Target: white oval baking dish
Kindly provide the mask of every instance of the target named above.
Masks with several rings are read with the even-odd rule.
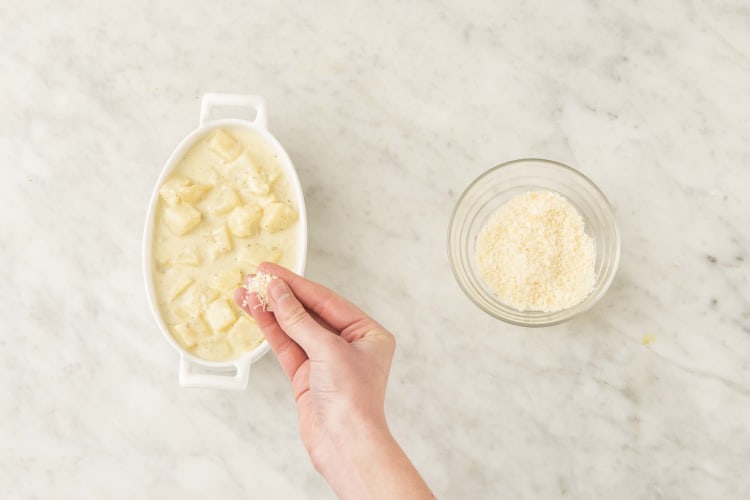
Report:
[[[229,126],[238,126],[248,128],[264,139],[278,154],[278,160],[291,186],[299,216],[298,229],[297,257],[294,271],[300,274],[304,272],[307,247],[307,223],[303,192],[293,163],[281,145],[267,130],[267,115],[265,102],[262,97],[250,95],[209,93],[202,97],[199,126],[182,140],[166,162],[156,183],[149,202],[143,240],[143,270],[146,292],[150,308],[158,326],[167,341],[179,354],[179,384],[184,387],[201,387],[234,390],[243,390],[247,387],[250,367],[270,349],[265,340],[256,348],[235,360],[220,362],[207,361],[199,358],[182,348],[170,333],[159,310],[155,295],[153,275],[152,249],[155,211],[159,198],[159,188],[192,145],[214,129]],[[245,109],[251,116],[254,111],[254,119],[235,118],[211,120],[212,108]]]

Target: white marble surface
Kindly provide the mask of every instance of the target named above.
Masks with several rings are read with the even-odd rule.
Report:
[[[176,354],[160,335],[147,309],[140,269],[140,240],[148,197],[160,168],[174,147],[197,124],[199,96],[208,91],[258,93],[267,97],[271,130],[289,150],[304,185],[310,220],[308,275],[351,297],[396,332],[399,343],[386,405],[393,430],[440,498],[465,499],[731,499],[750,498],[750,68],[750,10],[744,0],[632,2],[571,1],[385,2],[114,2],[34,1],[0,3],[0,211],[0,498],[330,499],[333,493],[312,468],[298,439],[290,389],[271,355],[253,367],[250,387],[244,394],[178,388]],[[549,157],[577,166],[600,185],[615,206],[623,238],[622,265],[611,291],[594,310],[564,326],[526,331],[488,318],[463,296],[450,274],[445,248],[449,213],[467,182],[498,162],[525,156]]]

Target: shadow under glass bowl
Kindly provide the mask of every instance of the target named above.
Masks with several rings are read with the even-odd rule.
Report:
[[[592,307],[606,292],[614,278],[620,257],[620,237],[612,209],[606,197],[594,183],[580,172],[564,164],[550,160],[529,158],[510,161],[499,165],[483,173],[470,184],[458,200],[450,221],[448,235],[448,250],[451,269],[461,289],[481,309],[494,317],[515,325],[535,327],[551,326],[568,320]],[[584,220],[586,233],[593,238],[596,251],[595,260],[595,280],[591,293],[581,302],[569,308],[556,312],[520,311],[503,303],[482,279],[477,266],[475,255],[477,235],[496,211],[513,197],[524,192],[542,190],[553,191],[563,196],[573,205]]]

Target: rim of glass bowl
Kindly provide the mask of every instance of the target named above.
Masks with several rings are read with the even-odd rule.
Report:
[[[448,231],[448,254],[451,271],[462,292],[480,309],[491,316],[513,325],[527,327],[547,327],[565,322],[593,307],[605,294],[613,281],[619,266],[621,250],[621,237],[611,204],[600,188],[587,176],[574,168],[557,161],[540,158],[521,158],[501,163],[487,170],[473,180],[462,193],[455,205],[451,215]],[[499,170],[520,163],[539,163],[558,168],[577,178],[594,190],[604,203],[605,217],[611,223],[615,241],[611,270],[603,283],[591,292],[583,301],[571,307],[552,313],[546,313],[539,311],[518,311],[503,303],[495,296],[489,296],[481,290],[475,290],[464,276],[463,269],[459,269],[460,250],[470,243],[453,237],[459,230],[456,218],[468,194],[487,177]],[[489,304],[500,304],[515,316],[510,316],[489,307],[478,298],[484,298]],[[466,274],[471,274],[467,269]]]

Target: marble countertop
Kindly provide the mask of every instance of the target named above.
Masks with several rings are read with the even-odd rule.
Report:
[[[141,238],[148,199],[160,169],[177,143],[197,125],[200,96],[206,92],[256,93],[267,98],[270,129],[292,156],[305,191],[310,228],[307,274],[356,301],[396,334],[398,342],[386,403],[392,430],[440,498],[471,499],[750,499],[750,64],[750,11],[743,0],[695,2],[539,2],[311,2],[44,2],[33,0],[0,6],[0,157],[3,161],[0,188],[0,495],[4,498],[331,499],[334,495],[312,467],[299,441],[290,389],[273,355],[254,365],[246,393],[180,389],[176,380],[178,356],[161,336],[148,310],[141,274]],[[592,311],[564,325],[534,331],[504,324],[485,315],[463,295],[450,273],[446,249],[447,221],[460,193],[475,176],[502,161],[529,156],[552,158],[576,167],[596,181],[613,203],[623,240],[621,266],[611,290]]]

